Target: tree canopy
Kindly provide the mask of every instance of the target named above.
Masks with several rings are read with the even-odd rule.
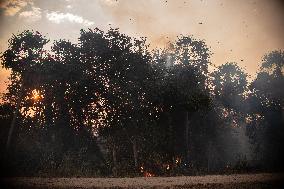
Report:
[[[54,42],[50,49],[46,47],[50,41],[38,31],[25,31],[11,37],[8,48],[1,56],[2,67],[11,70],[10,82],[0,107],[1,133],[1,145],[5,144],[7,138],[12,147],[0,149],[7,155],[1,159],[1,165],[12,170],[10,174],[54,174],[71,175],[75,174],[86,175],[108,175],[121,176],[126,175],[195,174],[199,171],[215,171],[254,167],[277,169],[283,155],[281,149],[284,136],[283,121],[283,66],[284,58],[283,51],[274,51],[264,56],[261,68],[252,82],[248,82],[246,72],[235,63],[224,63],[213,71],[209,71],[211,51],[204,41],[196,39],[191,36],[180,36],[163,49],[150,49],[146,38],[136,38],[130,37],[113,28],[106,31],[95,29],[81,30],[77,44],[66,40],[59,40]],[[248,145],[245,141],[249,141],[251,148],[248,154]],[[33,162],[31,166],[27,166],[26,162]],[[19,166],[24,168],[17,172]],[[17,157],[22,157],[21,162]]]

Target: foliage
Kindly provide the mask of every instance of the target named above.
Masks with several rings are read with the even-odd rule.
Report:
[[[3,67],[11,70],[10,81],[0,109],[1,133],[1,147],[5,144],[14,111],[18,111],[15,124],[16,128],[12,136],[12,148],[8,149],[1,148],[1,153],[5,154],[1,159],[1,167],[10,170],[10,175],[65,176],[121,176],[194,174],[231,169],[242,170],[250,166],[257,166],[261,168],[276,169],[283,155],[280,148],[284,138],[283,121],[283,56],[283,51],[273,51],[264,57],[262,66],[255,80],[250,83],[247,80],[247,74],[235,63],[227,63],[220,66],[210,74],[209,70],[211,53],[205,42],[195,39],[191,36],[179,36],[175,42],[171,43],[164,49],[149,50],[146,38],[133,38],[121,33],[117,28],[104,31],[96,29],[81,30],[78,44],[63,40],[55,41],[49,51],[45,46],[50,41],[38,32],[26,31],[12,37],[8,48],[1,57]]]

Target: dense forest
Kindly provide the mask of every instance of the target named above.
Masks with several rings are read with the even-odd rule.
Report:
[[[117,28],[104,31],[97,29],[89,29],[80,31],[78,43],[74,44],[67,40],[55,41],[52,46],[49,40],[39,32],[25,31],[11,37],[8,49],[1,54],[1,65],[11,71],[7,91],[3,96],[0,108],[0,136],[1,154],[0,159],[2,175],[35,176],[128,176],[189,175],[217,173],[260,171],[283,171],[284,117],[284,52],[280,50],[269,52],[264,56],[259,70],[251,82],[248,78],[248,74],[233,61],[216,67],[209,61],[212,53],[206,43],[191,36],[178,36],[175,42],[170,42],[162,49],[151,49],[146,38],[133,38],[121,33]]]

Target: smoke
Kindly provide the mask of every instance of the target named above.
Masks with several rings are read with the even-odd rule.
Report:
[[[249,73],[253,73],[258,69],[258,65],[263,55],[269,51],[284,47],[284,41],[282,37],[284,26],[282,22],[283,14],[279,7],[279,1],[272,1],[268,2],[263,0],[257,1],[249,1],[245,0],[235,1],[222,1],[176,0],[153,0],[143,1],[121,0],[114,4],[104,3],[100,1],[105,14],[110,16],[112,25],[121,29],[121,31],[133,36],[144,36],[148,37],[152,47],[163,47],[169,40],[174,41],[179,34],[192,35],[197,38],[205,41],[212,49],[213,54],[212,59],[213,63],[219,65],[223,63],[231,61],[238,62],[241,67],[245,67]]]
[[[230,125],[226,124],[222,126],[217,130],[218,134],[216,141],[215,152],[216,150],[215,160],[217,164],[219,163],[234,167],[237,163],[242,162],[244,162],[250,164],[253,158],[253,147],[249,140],[249,138],[246,133],[246,126],[245,124],[237,126],[237,127]]]
[[[252,148],[251,144],[249,140],[249,138],[246,133],[246,126],[247,125],[243,124],[238,127],[234,128],[232,128],[232,132],[233,136],[234,137],[236,142],[236,146],[235,150],[236,150],[235,154],[240,156],[241,157],[245,157],[247,161],[252,159]]]

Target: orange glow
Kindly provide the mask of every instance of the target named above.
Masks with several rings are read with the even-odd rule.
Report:
[[[144,173],[144,177],[153,177],[156,176],[152,173],[145,171]]]
[[[42,96],[39,91],[39,90],[34,89],[33,91],[32,89],[32,99],[35,101],[37,101],[42,98]]]
[[[143,166],[140,167],[140,172],[143,173],[144,177],[151,177],[156,176],[154,174],[147,171],[145,171]]]
[[[181,163],[181,158],[179,157],[178,156],[175,160],[176,165],[177,164]]]

